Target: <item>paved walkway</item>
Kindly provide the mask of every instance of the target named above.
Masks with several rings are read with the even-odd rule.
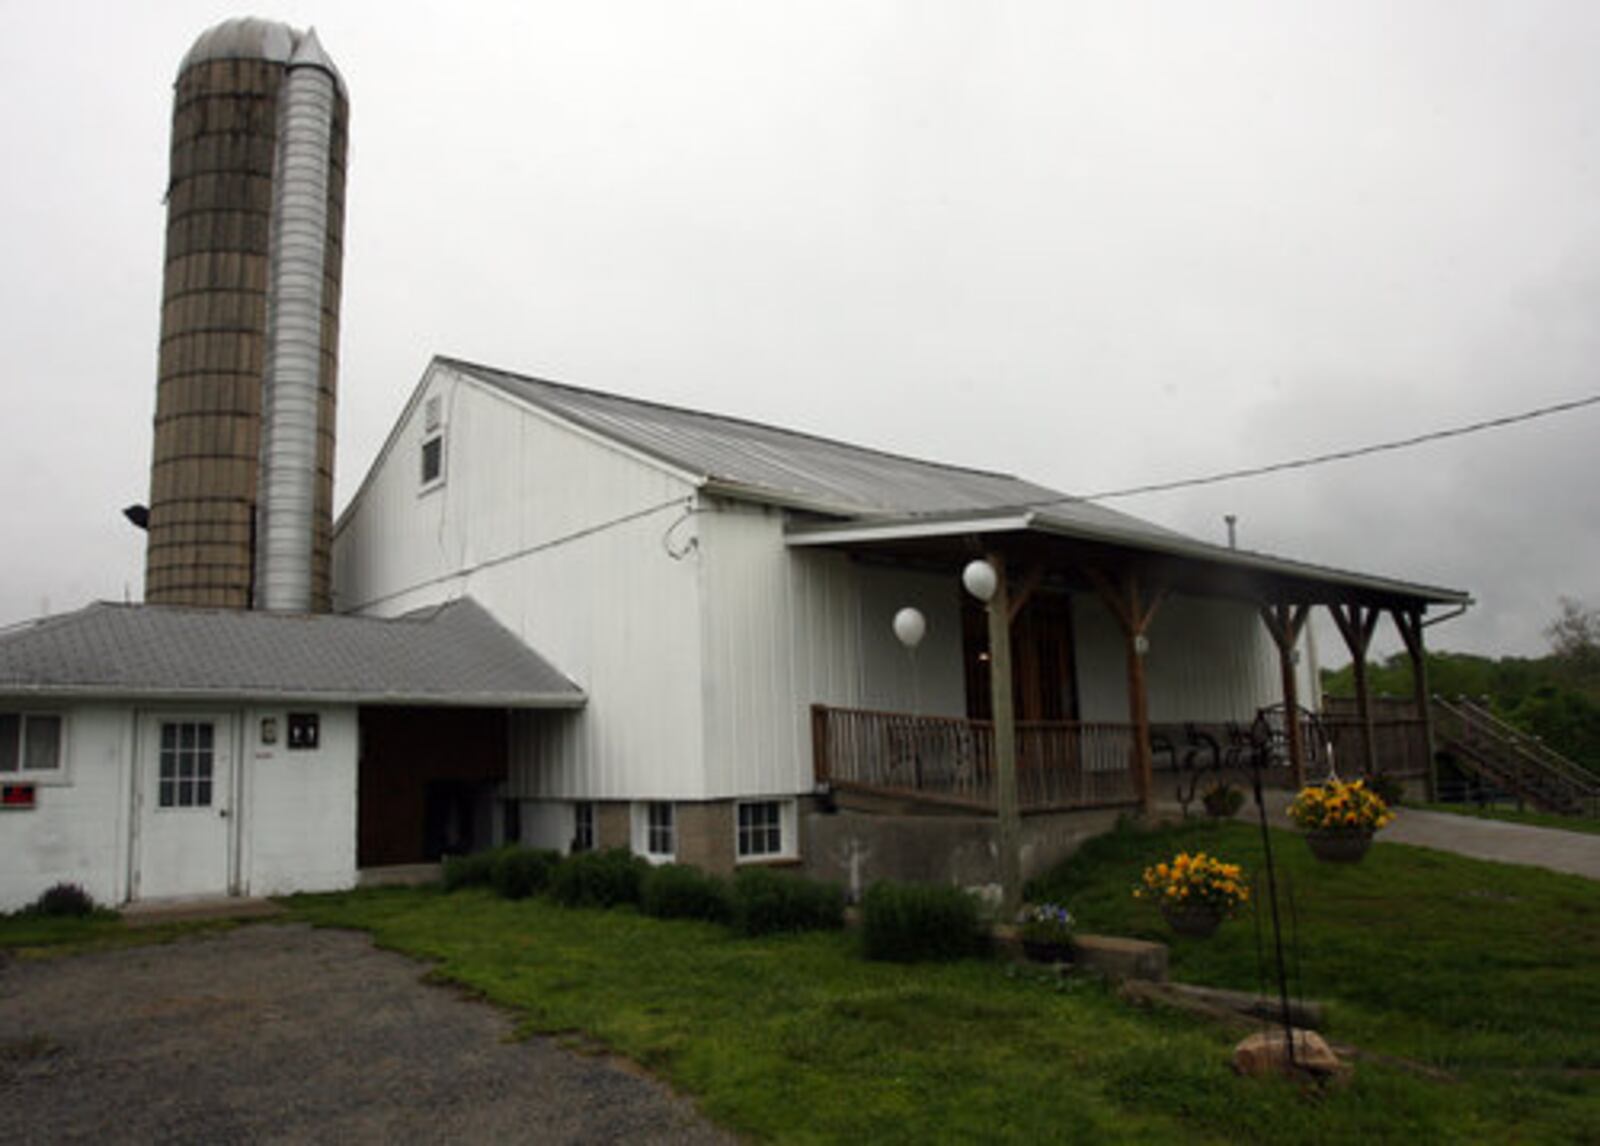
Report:
[[[1381,841],[1426,847],[1479,859],[1540,867],[1600,880],[1600,835],[1497,821],[1470,816],[1401,807],[1394,821],[1376,837]],[[1284,811],[1292,797],[1289,793],[1280,791],[1267,793],[1269,822],[1274,826],[1296,831]],[[1254,802],[1247,798],[1238,818],[1254,820]],[[1175,802],[1162,810],[1175,814],[1180,810]]]

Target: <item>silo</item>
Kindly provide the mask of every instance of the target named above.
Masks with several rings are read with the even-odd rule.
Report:
[[[149,603],[320,611],[329,608],[334,429],[348,105],[341,79],[312,34],[266,20],[230,20],[202,34],[179,66],[174,105],[145,596]]]

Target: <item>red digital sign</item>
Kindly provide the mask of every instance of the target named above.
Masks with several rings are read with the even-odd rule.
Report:
[[[36,787],[32,784],[0,784],[0,808],[9,809],[31,809],[36,807]]]

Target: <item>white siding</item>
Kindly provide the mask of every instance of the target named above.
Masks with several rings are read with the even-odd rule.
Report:
[[[861,607],[861,641],[863,672],[860,706],[880,710],[957,717],[966,716],[960,581],[958,575],[863,565],[858,567]],[[928,623],[924,639],[912,654],[896,638],[892,626],[894,615],[906,605],[920,609]]]
[[[283,710],[247,710],[243,724],[243,799],[241,813],[241,889],[248,895],[266,895],[339,890],[354,886],[356,878],[357,796],[357,711],[352,707],[319,710],[319,748],[289,751],[284,743],[288,713]],[[280,737],[274,746],[259,743],[261,717],[275,717]]]
[[[812,786],[809,722],[810,704],[854,705],[860,697],[859,604],[856,570],[843,555],[817,552],[790,553],[783,544],[784,513],[760,507],[720,503],[695,519],[701,541],[695,559],[701,574],[707,798],[810,791]]]
[[[127,710],[109,706],[88,705],[53,710],[64,715],[63,781],[37,784],[37,808],[0,811],[0,911],[12,911],[27,905],[44,890],[60,881],[79,884],[101,904],[120,904],[127,896],[132,720]]]
[[[701,541],[698,558],[702,572],[708,798],[776,796],[810,791],[813,786],[809,713],[812,703],[960,716],[965,712],[958,578],[857,563],[840,554],[784,546],[784,514],[777,509],[721,503],[697,518]],[[893,613],[910,604],[927,616],[928,633],[913,659],[892,634]]]
[[[523,798],[703,798],[705,789],[701,732],[697,554],[670,556],[666,533],[682,516],[694,489],[682,477],[436,366],[428,374],[334,540],[337,605],[342,610],[390,616],[467,594],[587,691],[590,700],[581,714],[526,713],[512,720],[513,765],[506,794]],[[423,401],[440,395],[446,441],[443,484],[419,493]],[[672,531],[673,553],[695,533],[692,518]]]
[[[1258,708],[1282,701],[1277,652],[1255,607],[1226,600],[1172,596],[1161,605],[1149,629],[1145,668],[1151,722],[1250,720]],[[1084,720],[1126,722],[1128,715],[1126,666],[1122,633],[1107,607],[1094,594],[1076,594],[1074,608],[1081,713]]]

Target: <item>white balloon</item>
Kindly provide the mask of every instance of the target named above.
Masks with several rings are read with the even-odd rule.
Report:
[[[920,611],[912,607],[906,607],[899,610],[893,618],[893,629],[898,640],[908,649],[915,649],[924,637],[926,630],[926,620]]]
[[[986,560],[976,559],[965,566],[962,573],[962,582],[968,592],[981,601],[987,603],[993,598],[998,586],[998,578],[995,570]]]

